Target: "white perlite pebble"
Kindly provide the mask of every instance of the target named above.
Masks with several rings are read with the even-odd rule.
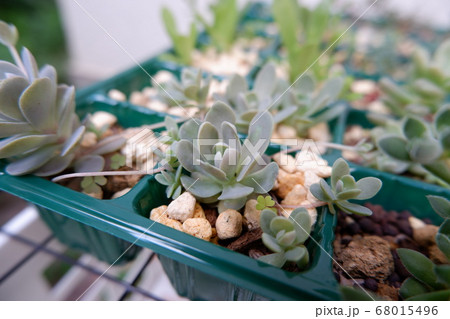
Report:
[[[188,218],[183,224],[183,231],[191,235],[204,240],[208,241],[211,239],[212,235],[212,228],[208,220],[203,218]]]
[[[240,235],[242,231],[242,221],[243,219],[241,214],[237,210],[229,209],[221,213],[220,213],[216,221],[216,228],[219,239],[227,239],[236,237]]]
[[[83,137],[81,142],[81,146],[87,148],[91,147],[97,144],[97,135],[93,132],[86,132]]]
[[[426,226],[426,224],[421,220],[415,217],[411,216],[408,219],[409,222],[412,229],[418,229]]]
[[[184,193],[170,203],[167,209],[167,213],[168,217],[174,219],[178,220],[182,222],[186,221],[188,218],[192,218],[194,214],[196,201],[195,197],[188,192],[184,192]]]
[[[105,127],[110,127],[116,123],[117,121],[117,117],[110,113],[102,111],[98,111],[91,116],[90,120],[93,125],[99,130]]]
[[[120,91],[116,89],[113,89],[108,92],[108,97],[117,101],[121,101],[122,102],[126,101],[126,95]]]

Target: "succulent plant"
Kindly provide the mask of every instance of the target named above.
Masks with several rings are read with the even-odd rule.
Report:
[[[169,57],[185,65],[189,65],[191,61],[192,52],[195,50],[195,46],[197,41],[197,31],[194,21],[190,25],[189,34],[185,35],[178,33],[175,19],[172,14],[168,8],[163,8],[162,12],[162,16],[163,20],[166,30],[172,41],[175,55]]]
[[[303,75],[284,96],[281,105],[274,115],[275,121],[284,123],[293,127],[297,130],[299,136],[305,136],[308,128],[322,122],[328,122],[336,117],[344,111],[345,105],[341,104],[333,105],[337,100],[343,89],[345,80],[341,77],[333,77],[321,84],[320,89],[317,91],[317,85],[313,77],[308,75]]]
[[[260,219],[260,224],[263,231],[262,240],[267,248],[275,253],[262,256],[257,260],[259,260],[277,267],[283,267],[286,262],[296,262],[300,269],[304,269],[309,264],[309,254],[307,249],[304,245],[305,241],[309,238],[311,229],[311,220],[306,208],[297,208],[290,214],[289,218],[279,216],[270,209],[266,209],[261,212]]]
[[[223,96],[215,95],[217,99],[228,103],[236,113],[236,126],[239,133],[247,134],[250,123],[257,113],[268,111],[272,114],[276,124],[285,123],[295,128],[300,136],[304,136],[308,128],[318,123],[331,120],[343,111],[344,106],[334,106],[327,109],[325,108],[335,102],[342,90],[345,81],[340,77],[335,77],[321,84],[321,88],[317,90],[317,85],[312,76],[304,75],[288,90],[289,84],[276,76],[276,70],[273,63],[266,63],[257,74],[251,91],[245,78],[239,75],[234,75],[231,79]]]
[[[278,98],[284,90],[288,87],[285,82],[276,77],[276,71],[273,63],[266,63],[259,71],[256,75],[252,90],[250,90],[248,82],[243,76],[236,74],[232,76],[223,96],[215,94],[214,97],[226,103],[232,107],[236,115],[236,127],[239,133],[247,134],[252,120],[256,114],[268,110],[270,111],[276,109],[280,104],[282,100]],[[274,119],[276,123],[293,113],[296,110],[292,109],[287,115],[280,114]],[[275,105],[271,105],[275,100]]]
[[[319,183],[311,185],[310,190],[313,195],[318,199],[328,204],[331,213],[335,213],[334,205],[344,212],[350,214],[355,214],[360,215],[369,216],[373,213],[369,208],[353,203],[349,202],[349,200],[366,200],[371,198],[377,194],[383,184],[379,179],[372,177],[366,177],[356,181],[354,177],[350,174],[349,166],[345,160],[340,158],[333,163],[331,178],[331,186],[322,178]]]
[[[379,135],[377,142],[378,149],[393,162],[397,162],[403,165],[404,170],[411,167],[416,170],[420,169],[425,172],[433,175],[447,184],[450,184],[450,165],[449,161],[450,147],[450,105],[444,105],[435,116],[434,122],[430,124],[418,117],[414,116],[407,116],[399,122],[395,122],[397,127],[391,121],[391,128],[389,131]]]
[[[56,71],[51,65],[46,65],[39,70],[34,57],[28,49],[23,48],[20,57],[15,47],[18,35],[15,27],[0,20],[0,43],[8,48],[16,64],[0,60],[0,139],[0,159],[6,159],[9,163],[6,167],[6,173],[13,175],[22,175],[33,173],[38,176],[49,176],[57,174],[72,165],[77,172],[98,171],[103,170],[104,162],[102,155],[115,151],[123,145],[126,140],[119,136],[113,136],[106,138],[90,149],[78,154],[79,144],[83,137],[87,126],[91,126],[88,119],[82,124],[75,112],[75,88],[62,84],[58,85]]]
[[[210,5],[211,12],[214,19],[210,25],[204,17],[197,12],[194,13],[197,19],[201,24],[210,38],[213,46],[217,48],[220,51],[225,51],[230,49],[236,37],[236,33],[239,20],[239,11],[236,0],[220,0]]]
[[[256,210],[262,210],[260,211],[267,209],[271,210],[276,213],[277,213],[277,209],[273,206],[275,206],[275,202],[270,195],[265,196],[261,195],[260,194],[257,198]]]
[[[436,51],[432,58],[426,49],[418,47],[414,53],[411,71],[408,75],[406,83],[402,84],[398,84],[387,78],[382,78],[379,83],[383,94],[383,101],[395,115],[402,116],[409,114],[414,114],[422,116],[429,114],[435,114],[443,104],[450,91],[450,65],[448,57],[450,53],[450,38],[441,44]]]
[[[86,127],[81,124],[75,112],[75,91],[73,87],[57,84],[57,75],[55,70],[51,65],[46,65],[39,70],[33,55],[24,47],[20,57],[14,46],[18,37],[15,27],[0,21],[0,42],[8,48],[15,61],[16,65],[5,61],[0,61],[0,138],[4,138],[0,143],[0,158],[5,158],[10,162],[5,169],[7,173],[13,175],[21,175],[32,173],[41,176],[49,176],[60,172],[69,166],[75,155],[74,150],[82,137]]]
[[[407,270],[411,273],[412,277],[408,278],[402,285],[400,289],[400,294],[404,299],[413,301],[416,300],[443,300],[447,301],[450,300],[450,264],[444,264],[438,265],[433,263],[429,258],[417,251],[402,248],[397,250],[400,258]],[[428,200],[433,208],[440,216],[444,218],[444,222],[442,223],[436,236],[436,242],[439,248],[450,262],[450,201],[442,197],[436,196],[428,196]]]
[[[321,80],[328,78],[329,70],[333,63],[333,60],[330,54],[326,54],[328,50],[322,53],[322,45],[324,41],[334,45],[339,38],[339,31],[337,27],[338,17],[331,14],[330,7],[330,1],[324,0],[312,10],[300,5],[296,0],[276,0],[272,4],[274,21],[278,28],[283,46],[286,50],[289,64],[290,81],[293,82],[301,75],[310,69],[315,77]],[[317,59],[320,56],[321,60],[319,64]]]
[[[253,122],[249,131],[249,136],[241,143],[234,125],[235,117],[231,107],[220,101],[214,104],[205,116],[205,120],[198,126],[199,120],[191,120],[181,125],[178,132],[179,140],[170,146],[169,151],[174,151],[178,162],[174,164],[182,167],[180,179],[182,186],[196,197],[199,202],[212,203],[218,202],[219,212],[228,209],[239,209],[244,206],[248,198],[254,194],[265,194],[272,188],[278,173],[278,165],[273,162],[268,164],[265,158],[264,153],[268,146],[273,127],[273,119],[269,113],[264,113]],[[160,176],[158,182],[165,183]]]
[[[203,79],[201,70],[196,71],[188,68],[183,68],[181,75],[181,82],[175,79],[154,87],[159,87],[158,97],[170,106],[194,107],[198,107],[201,111],[205,111],[206,107],[206,100],[208,96],[211,79],[211,75],[204,79]]]

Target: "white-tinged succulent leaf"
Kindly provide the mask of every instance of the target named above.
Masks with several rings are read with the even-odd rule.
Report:
[[[356,182],[356,187],[361,190],[361,192],[355,199],[361,200],[365,200],[369,199],[373,197],[378,193],[382,186],[382,181],[377,178],[370,177],[366,177],[361,179]]]
[[[18,105],[18,101],[20,96],[25,89],[29,84],[25,78],[19,77],[13,77],[0,81],[0,113],[14,120],[19,121],[26,121],[22,114]]]
[[[209,176],[218,180],[219,181],[225,182],[228,180],[225,173],[219,168],[218,168],[207,162],[201,160],[200,159],[199,164],[196,168],[197,171],[201,172],[205,175]]]
[[[450,53],[450,40],[448,39],[446,40],[440,44],[435,53],[433,60],[434,63],[447,77],[450,76],[450,63],[449,59]]]
[[[357,204],[351,203],[347,201],[339,201],[335,203],[340,209],[347,213],[352,214],[360,215],[364,216],[368,216],[372,215],[372,211],[368,208]]]
[[[227,209],[230,209],[239,210],[243,207],[245,206],[247,200],[247,196],[243,196],[245,197],[235,198],[236,199],[222,200],[220,201],[218,206],[219,212],[220,213]]]
[[[334,77],[334,78],[327,80],[324,84],[319,93],[318,97],[325,96],[327,97],[329,101],[332,101],[337,99],[341,92],[343,88],[344,84],[344,79],[341,77]]]
[[[407,117],[404,122],[403,125],[403,132],[405,136],[409,139],[418,138],[424,137],[428,133],[428,129],[425,123],[421,119],[414,117]]]
[[[337,199],[332,189],[324,179],[321,179],[319,183],[319,185],[324,197],[326,198],[330,198],[331,199],[325,201],[329,201],[336,201]],[[338,185],[340,180],[335,184]],[[336,189],[337,191],[337,188]]]
[[[196,179],[190,177],[185,175],[181,176],[181,182],[184,188],[197,197],[202,198],[209,198],[216,195],[220,193],[222,189],[220,185],[212,181]]]
[[[86,155],[79,159],[74,163],[74,171],[78,173],[89,172],[99,172],[103,171],[105,163],[105,161],[103,157],[99,155]]]
[[[14,47],[15,46],[18,39],[18,32],[15,26],[11,24],[9,24],[3,21],[0,21],[0,43],[1,43],[6,46],[10,46]]]
[[[290,221],[291,220],[297,235],[297,239],[299,243],[303,243],[309,238],[311,230],[311,218],[308,212],[305,208],[296,208],[291,214],[289,217]]]
[[[55,135],[16,135],[9,138],[0,141],[0,158],[7,158],[23,154],[30,151],[49,144],[56,142],[57,138]]]
[[[241,147],[241,145],[238,134],[237,135],[236,127],[232,124],[228,122],[223,122],[221,128],[219,132],[219,134],[224,143],[237,150],[240,151]]]
[[[57,83],[57,74],[56,70],[53,66],[49,65],[45,65],[39,70],[39,74],[38,74],[40,78],[45,77],[49,78],[53,83]]]
[[[21,52],[21,57],[26,70],[30,81],[32,81],[38,77],[39,70],[35,59],[31,52],[26,48],[24,47]]]
[[[208,112],[205,117],[205,122],[210,122],[214,127],[219,128],[220,128],[223,122],[235,123],[236,121],[236,117],[233,111],[230,106],[225,103],[220,101],[216,101],[212,106]]]
[[[356,198],[361,192],[361,190],[359,189],[347,189],[349,190],[344,190],[338,193],[337,196],[337,200],[347,200]]]
[[[308,253],[306,247],[302,246],[298,246],[286,251],[285,253],[285,257],[287,261],[291,261],[296,262],[300,260]]]
[[[237,74],[234,74],[230,80],[230,81],[226,89],[225,96],[226,99],[234,104],[236,103],[236,99],[237,97],[240,93],[244,93],[248,90],[248,86],[247,82],[244,77],[241,76]]]
[[[236,172],[238,159],[238,155],[239,155],[237,150],[233,148],[229,148],[227,149],[226,149],[221,160],[220,164],[220,168],[226,175],[228,179],[232,178],[235,174]],[[216,153],[219,154],[221,153]]]
[[[23,122],[10,122],[0,121],[0,138],[3,138],[8,137],[28,131],[29,131],[33,128],[27,123]]]
[[[194,119],[191,119],[181,125],[179,131],[179,135],[180,139],[183,139],[191,141],[197,138],[200,125],[199,121],[195,121]]]
[[[182,165],[186,170],[190,172],[194,172],[196,169],[196,165],[200,165],[198,163],[199,158],[194,158],[194,152],[193,145],[190,141],[186,140],[182,140],[177,143],[175,152],[179,162],[180,162],[181,167]]]
[[[450,259],[450,219],[446,219],[441,225],[435,239],[437,245],[447,258],[449,261]]]
[[[51,176],[58,174],[65,170],[71,163],[75,157],[75,154],[67,154],[69,155],[63,157],[59,156],[55,156],[49,161],[41,167],[36,170],[33,174],[40,177]]]
[[[123,137],[119,135],[113,135],[103,139],[93,147],[95,148],[89,153],[92,155],[102,155],[114,152],[118,150],[123,147],[126,143],[127,142],[126,138]],[[78,130],[82,130],[79,127]]]
[[[262,100],[267,97],[270,97],[274,90],[276,86],[276,80],[277,82],[275,67],[272,63],[266,63],[256,76],[253,87],[253,92],[255,92],[259,99]]]
[[[243,197],[247,197],[249,195],[253,193],[253,188],[236,183],[236,184],[224,186],[221,194],[218,199],[221,200],[230,200]]]
[[[215,126],[208,122],[203,122],[200,126],[198,133],[197,146],[199,151],[202,156],[202,160],[212,161],[211,154],[213,154],[213,148],[216,143],[219,142],[219,134]]]
[[[334,190],[336,184],[343,176],[348,175],[350,174],[350,170],[348,165],[346,161],[344,159],[340,158],[334,162],[332,169],[331,181],[331,185]]]
[[[410,161],[410,156],[407,150],[407,142],[404,138],[394,135],[385,135],[378,140],[378,148],[382,150],[385,154],[397,160],[402,161],[406,161],[406,162]]]
[[[434,211],[439,215],[444,218],[450,219],[450,201],[445,198],[440,196],[428,195],[427,198]]]
[[[254,189],[254,193],[259,194],[267,193],[273,188],[276,178],[278,174],[278,165],[274,162],[272,162],[260,170],[250,174],[240,181],[241,184],[248,186]]]
[[[65,143],[61,152],[61,156],[65,156],[72,151],[75,147],[81,140],[83,136],[86,129],[85,126],[79,126],[71,136]]]
[[[0,80],[2,80],[6,79],[8,74],[11,75],[15,75],[19,77],[23,77],[25,78],[26,76],[19,67],[9,62],[5,61],[0,61]]]
[[[277,238],[277,240],[280,245],[284,247],[287,247],[293,245],[297,237],[296,234],[295,230],[291,230],[293,231],[287,232],[279,238]],[[278,237],[278,235],[276,236]]]
[[[55,108],[56,92],[56,88],[48,78],[35,79],[30,86],[24,91],[20,98],[19,103],[22,114],[31,125],[37,129],[43,129],[55,126],[54,120],[55,118],[54,114],[57,110]]]
[[[271,233],[270,224],[273,218],[277,217],[277,214],[273,211],[270,209],[263,209],[260,215],[260,223],[262,231],[269,234]]]
[[[43,166],[52,159],[59,146],[46,146],[48,147],[41,148],[34,152],[26,156],[11,163],[6,167],[6,171],[8,174],[16,176],[28,174],[34,171]]]
[[[305,74],[299,78],[293,85],[293,88],[292,93],[295,94],[299,94],[304,95],[309,94],[314,91],[315,87],[315,83],[314,79],[310,76],[306,74]]]
[[[297,110],[298,109],[297,106],[291,106],[284,108],[273,115],[274,123],[279,123],[285,120],[295,113]]]
[[[284,252],[280,252],[282,253],[275,253],[262,256],[257,259],[260,261],[269,264],[276,267],[280,268],[285,264],[287,260],[285,256]]]
[[[270,227],[271,234],[276,235],[283,230],[285,233],[296,230],[295,229],[293,223],[286,218],[281,216],[277,216],[272,219],[269,227]]]
[[[436,114],[435,117],[434,124],[436,128],[437,132],[441,132],[450,127],[450,104],[445,104],[447,105],[442,106]]]
[[[266,233],[263,233],[261,238],[266,247],[272,251],[278,253],[280,253],[284,251],[283,248],[279,245],[274,237]]]
[[[412,160],[419,163],[424,164],[429,164],[433,162],[438,159],[441,155],[443,151],[442,147],[440,143],[434,139],[430,138],[424,138],[422,139],[415,139],[411,140],[410,145],[409,155]]]
[[[321,201],[325,202],[332,201],[332,198],[328,197],[326,193],[321,188],[319,183],[315,183],[310,186],[310,191],[314,197]]]

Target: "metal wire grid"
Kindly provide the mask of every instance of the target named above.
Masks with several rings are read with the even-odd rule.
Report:
[[[118,300],[121,301],[126,299],[131,294],[139,294],[151,300],[158,301],[165,300],[138,286],[137,285],[143,273],[155,256],[155,253],[151,253],[148,257],[132,280],[129,282],[114,276],[110,275],[107,273],[103,274],[103,271],[74,259],[52,249],[46,246],[55,238],[54,235],[50,235],[40,242],[36,242],[19,235],[11,233],[0,226],[0,233],[6,235],[12,239],[30,247],[32,250],[20,260],[7,270],[0,278],[0,287],[8,278],[14,274],[26,264],[35,256],[40,253],[47,254],[74,267],[79,267],[97,277],[102,275],[103,278],[121,286],[125,288],[125,290]]]

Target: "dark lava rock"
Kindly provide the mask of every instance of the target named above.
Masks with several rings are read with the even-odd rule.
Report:
[[[361,228],[358,223],[354,222],[355,223],[348,224],[346,228],[348,233],[351,235],[355,235],[356,234],[361,233]]]
[[[394,236],[394,237],[399,234],[399,232],[398,228],[390,224],[386,224],[382,226],[382,230],[384,235],[390,236]]]
[[[375,230],[375,224],[370,218],[366,217],[363,218],[358,221],[358,222],[361,227],[361,229],[365,232],[370,234],[374,234]]]
[[[408,220],[398,220],[397,223],[397,227],[400,232],[403,233],[409,237],[412,237],[413,233],[413,231]]]
[[[376,291],[378,290],[378,283],[375,279],[371,278],[367,278],[364,283],[364,286],[368,289],[375,292]]]
[[[393,250],[391,251],[394,261],[395,269],[395,273],[396,273],[400,276],[402,280],[407,278],[411,276],[411,275],[405,267],[401,261],[400,258],[395,250]]]

